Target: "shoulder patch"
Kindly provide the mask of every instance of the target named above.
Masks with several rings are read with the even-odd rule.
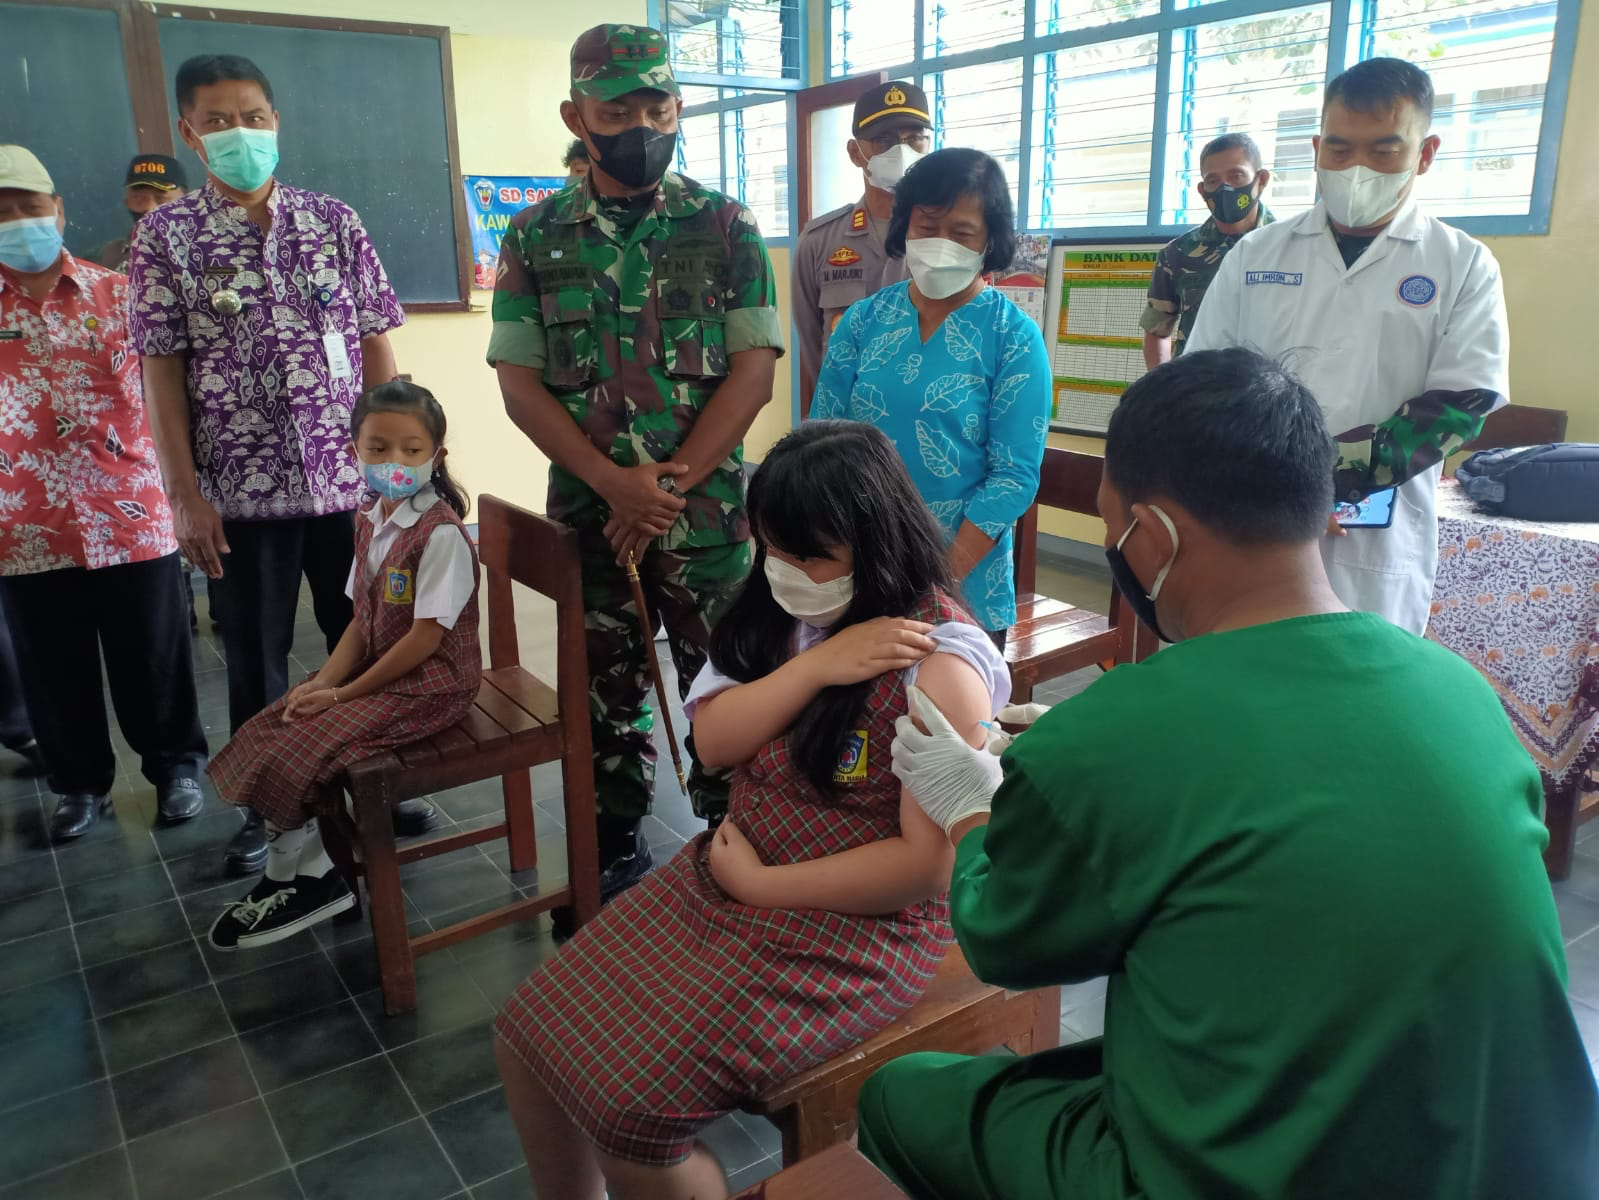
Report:
[[[835,266],[845,266],[852,265],[861,261],[861,255],[847,246],[840,246],[831,253],[827,259],[828,263]]]

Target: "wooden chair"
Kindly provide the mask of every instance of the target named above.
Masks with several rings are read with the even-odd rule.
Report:
[[[732,1200],[903,1200],[905,1194],[857,1150],[847,1145],[836,1145],[738,1193]]]
[[[573,907],[578,925],[599,912],[599,891],[583,606],[576,534],[565,527],[488,495],[479,504],[479,551],[487,600],[489,659],[475,705],[459,723],[426,740],[369,758],[349,769],[346,782],[353,801],[355,829],[341,809],[333,822],[345,839],[357,838],[365,862],[339,864],[365,876],[386,1013],[394,1015],[416,1009],[415,958],[566,903]],[[400,866],[505,836],[513,871],[537,865],[530,767],[559,759],[562,763],[569,884],[415,937],[408,935]],[[503,778],[505,821],[396,848],[389,809],[399,801],[495,777]],[[515,581],[556,602],[557,670],[554,691],[520,665],[512,586]]]
[[[1059,1043],[1060,995],[1058,987],[1015,994],[975,978],[958,947],[952,945],[926,994],[901,1020],[864,1043],[783,1083],[744,1107],[746,1111],[769,1118],[781,1131],[784,1166],[790,1166],[848,1138],[855,1125],[857,1097],[867,1077],[888,1061],[919,1050],[978,1055],[1002,1045],[1021,1055],[1053,1047]]]
[[[1460,452],[1474,452],[1479,450],[1541,445],[1565,440],[1569,414],[1565,410],[1510,404],[1488,415],[1482,429],[1476,437],[1462,447]]]
[[[1049,446],[1045,452],[1037,499],[1018,523],[1015,533],[1017,620],[1008,633],[1005,655],[1012,677],[1012,703],[1028,702],[1037,684],[1095,664],[1107,667],[1115,663],[1138,661],[1151,655],[1159,644],[1154,633],[1139,622],[1113,586],[1109,618],[1036,593],[1039,508],[1044,506],[1098,517],[1097,496],[1103,469],[1103,457]]]

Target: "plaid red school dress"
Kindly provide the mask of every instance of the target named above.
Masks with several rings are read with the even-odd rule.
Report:
[[[716,885],[709,866],[709,832],[688,843],[671,861],[619,896],[510,997],[495,1029],[524,1062],[600,1150],[628,1160],[668,1165],[686,1158],[700,1129],[756,1094],[876,1034],[914,1005],[930,982],[952,937],[944,896],[888,916],[868,917],[822,911],[757,908],[735,903]],[[833,794],[820,793],[793,763],[787,733],[767,745],[733,776],[728,816],[770,866],[803,862],[899,834],[900,785],[889,769],[894,720],[909,707],[900,671],[876,679],[856,731],[842,752]],[[933,623],[971,619],[940,593],[906,615]]]
[[[376,693],[334,705],[313,716],[287,724],[281,719],[286,699],[280,699],[246,722],[212,761],[208,771],[222,799],[251,809],[281,828],[299,828],[313,812],[336,796],[335,783],[347,767],[384,749],[413,742],[451,726],[469,710],[480,686],[482,663],[478,634],[479,602],[475,588],[452,629],[447,630],[436,652],[412,671]],[[448,505],[437,498],[412,527],[400,531],[376,573],[365,565],[374,525],[364,517],[356,521],[354,620],[364,632],[370,654],[350,678],[359,676],[411,629],[419,566],[431,534],[440,525],[451,524],[471,543],[465,525]]]

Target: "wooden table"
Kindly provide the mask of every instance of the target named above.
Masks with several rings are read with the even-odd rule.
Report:
[[[1599,760],[1599,524],[1526,522],[1478,512],[1454,480],[1443,480],[1438,489],[1439,557],[1428,637],[1472,662],[1494,688],[1519,738],[1538,765],[1543,778],[1550,843],[1544,860],[1552,878],[1563,879],[1570,873],[1577,825],[1599,814],[1599,784],[1590,773]]]
[[[906,1200],[906,1195],[854,1148],[846,1144],[838,1144],[738,1193],[732,1200]]]

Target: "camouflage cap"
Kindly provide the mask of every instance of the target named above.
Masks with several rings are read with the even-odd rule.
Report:
[[[666,39],[661,32],[648,26],[628,24],[604,24],[589,29],[574,42],[571,53],[571,87],[574,92],[602,100],[610,100],[642,89],[655,89],[676,97],[681,95],[668,58]]]

